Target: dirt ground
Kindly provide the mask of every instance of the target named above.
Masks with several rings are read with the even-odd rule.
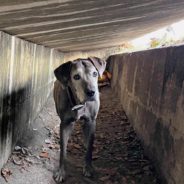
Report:
[[[80,122],[76,123],[75,129],[69,142],[68,149],[68,164],[66,184],[148,184],[158,184],[160,183],[155,173],[153,165],[149,159],[144,156],[143,148],[131,125],[121,107],[117,98],[115,97],[110,89],[106,87],[107,88],[101,89],[101,106],[97,121],[97,127],[93,158],[93,164],[95,168],[95,176],[92,178],[87,178],[82,176],[82,170],[85,150],[83,144],[83,137],[81,129]],[[52,178],[53,172],[57,169],[59,161],[59,119],[56,114],[53,99],[51,97],[42,111],[32,125],[31,130],[25,133],[26,135],[17,145],[13,153],[8,162],[1,171],[0,184],[10,183],[11,184],[55,184]]]

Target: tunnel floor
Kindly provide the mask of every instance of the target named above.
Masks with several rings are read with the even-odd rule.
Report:
[[[144,154],[143,148],[131,125],[121,107],[117,98],[115,98],[111,90],[108,87],[101,89],[101,107],[97,122],[97,127],[93,158],[93,164],[95,168],[95,176],[92,178],[87,178],[82,176],[82,171],[84,156],[83,137],[81,130],[80,122],[76,123],[75,129],[69,142],[68,149],[68,159],[67,180],[63,183],[70,184],[83,184],[87,183],[92,184],[158,184],[160,183],[157,177],[152,163]],[[53,100],[51,97],[33,124],[30,131],[28,131],[22,140],[17,144],[16,148],[2,171],[4,178],[0,176],[0,183],[3,184],[7,183],[5,179],[11,184],[55,184],[51,176],[58,166],[59,158],[59,119],[56,114]]]

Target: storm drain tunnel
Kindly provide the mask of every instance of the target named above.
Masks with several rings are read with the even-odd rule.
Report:
[[[101,107],[98,118],[93,160],[96,171],[95,178],[84,178],[81,173],[82,163],[84,152],[80,123],[77,123],[68,147],[69,157],[68,170],[70,171],[66,183],[90,183],[155,184],[161,183],[184,184],[184,143],[183,139],[184,129],[183,121],[184,117],[184,49],[183,45],[122,54],[121,47],[124,43],[148,33],[183,19],[184,15],[184,4],[183,0],[167,1],[155,1],[143,0],[137,1],[115,0],[97,1],[91,0],[87,1],[75,0],[35,0],[14,0],[10,1],[1,1],[0,8],[0,145],[0,164],[1,172],[0,183],[22,184],[29,183],[39,184],[46,183],[53,184],[52,174],[58,165],[59,155],[59,119],[56,113],[52,95],[54,78],[53,70],[63,63],[79,58],[86,58],[94,56],[107,60],[107,70],[113,75],[109,86],[100,88],[101,96]]]

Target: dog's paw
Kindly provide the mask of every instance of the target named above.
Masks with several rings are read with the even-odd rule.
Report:
[[[63,169],[59,169],[54,175],[53,177],[57,184],[59,184],[65,181],[66,177],[66,174],[64,170]]]
[[[94,174],[94,168],[92,166],[86,165],[85,167],[84,165],[83,171],[83,175],[86,177],[92,177]]]

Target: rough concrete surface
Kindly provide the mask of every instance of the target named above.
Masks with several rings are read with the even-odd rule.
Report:
[[[57,51],[22,40],[11,36],[0,31],[0,100],[0,169],[7,160],[16,142],[16,141],[20,139],[22,134],[28,127],[36,117],[39,112],[45,103],[51,91],[53,86],[53,82],[54,78],[53,69],[57,66],[62,62],[62,54]]]
[[[13,153],[9,159],[8,163],[3,168],[9,168],[12,172],[12,174],[8,180],[8,183],[15,184],[32,184],[30,183],[39,184],[48,184],[55,183],[52,180],[53,163],[53,158],[56,158],[57,151],[52,152],[52,161],[45,159],[39,159],[37,158],[42,151],[45,146],[45,140],[49,138],[50,128],[54,129],[59,123],[59,119],[55,116],[54,105],[51,97],[47,104],[51,105],[43,108],[41,112],[35,120],[28,129],[24,133],[24,137],[19,141],[15,147],[19,146],[29,151],[22,155],[22,150],[16,151],[14,149]],[[3,184],[7,183],[2,176],[0,179],[0,183]]]
[[[160,182],[156,176],[152,162],[147,159],[144,155],[144,151],[131,125],[121,107],[117,99],[109,88],[101,89],[101,107],[97,122],[97,127],[93,158],[93,162],[96,170],[95,175],[92,179],[83,177],[82,175],[82,171],[84,155],[83,137],[81,133],[81,126],[80,122],[76,123],[75,129],[69,142],[68,149],[68,174],[66,184],[103,184],[101,183],[110,184],[159,184]],[[14,152],[4,168],[9,169],[12,173],[7,179],[9,184],[55,184],[51,176],[58,166],[59,158],[59,150],[58,146],[59,138],[59,119],[56,114],[53,100],[51,97],[47,103],[47,104],[32,125],[31,131],[26,132],[24,138],[17,145],[22,147],[26,147],[28,150],[23,155],[22,150]],[[43,150],[49,155],[44,155],[46,158],[40,158],[38,157]],[[0,184],[6,184],[4,178],[0,177]]]
[[[120,45],[125,41],[135,38],[180,20],[184,17],[184,4],[183,0],[136,0],[132,1],[128,0],[90,0],[86,1],[80,0],[19,0],[1,0],[0,7],[0,30],[1,30],[33,42],[39,44],[59,49],[66,52],[73,51],[91,50],[110,47]]]
[[[116,55],[109,58],[110,64],[110,70],[112,73],[113,78],[111,83],[113,88],[121,99],[121,103],[134,127],[138,135],[144,143],[148,155],[155,160],[156,165],[158,169],[162,174],[166,180],[168,184],[184,184],[184,161],[183,157],[184,153],[184,128],[183,124],[184,116],[184,52],[184,45],[181,46],[164,48],[138,52],[127,54]]]

